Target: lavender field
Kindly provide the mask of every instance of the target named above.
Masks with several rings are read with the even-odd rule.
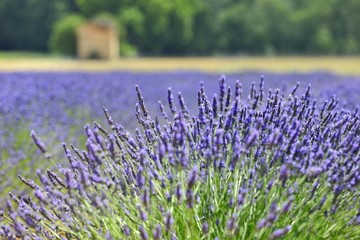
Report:
[[[97,73],[0,73],[0,217],[1,223],[0,236],[7,239],[280,239],[360,239],[360,125],[358,109],[360,100],[360,77],[337,75],[324,72],[281,74],[254,72],[234,73],[223,76],[219,74],[181,71],[151,73],[119,72]]]

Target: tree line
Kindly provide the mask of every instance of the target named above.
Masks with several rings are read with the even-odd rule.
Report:
[[[113,22],[117,27],[120,34],[121,50],[124,54],[155,55],[237,55],[246,54],[250,55],[265,54],[360,54],[360,1],[356,0],[203,0],[50,0],[0,0],[0,50],[52,51],[72,56],[75,52],[75,30],[77,26],[88,19],[101,17]]]

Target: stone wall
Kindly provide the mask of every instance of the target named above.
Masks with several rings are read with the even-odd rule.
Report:
[[[78,28],[77,34],[77,54],[80,59],[94,58],[103,59],[117,59],[119,56],[119,44],[117,30],[113,27],[108,25],[100,24],[93,22],[88,22]]]

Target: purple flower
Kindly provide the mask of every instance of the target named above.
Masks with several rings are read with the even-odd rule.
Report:
[[[313,166],[309,167],[306,171],[306,175],[310,177],[316,177],[324,170],[320,167],[316,166]]]
[[[142,206],[137,206],[138,210],[138,215],[141,221],[144,222],[148,219],[148,215],[145,209],[144,211],[141,207]]]
[[[256,143],[259,133],[256,129],[253,129],[251,134],[248,139],[246,144],[246,148],[249,149]]]
[[[168,211],[165,215],[165,228],[167,232],[171,231],[172,227],[174,223],[174,220],[170,211]]]
[[[280,169],[279,176],[280,181],[281,179],[282,185],[284,187],[287,180],[289,176],[290,172],[286,165],[282,165]]]
[[[156,227],[153,232],[153,236],[154,240],[158,240],[162,239],[162,228],[160,224],[157,224]]]
[[[234,213],[227,222],[227,229],[230,233],[231,232],[235,231],[237,223],[236,224],[237,217]]]
[[[149,189],[145,187],[143,190],[143,192],[141,196],[141,198],[143,205],[147,207],[148,205],[149,207],[150,202],[150,198]]]
[[[190,189],[189,188],[186,192],[186,203],[188,208],[193,208],[194,200],[193,191]]]
[[[294,197],[292,196],[287,200],[288,201],[284,203],[281,208],[281,212],[284,214],[288,212],[289,211],[294,200]]]
[[[143,225],[140,225],[139,228],[140,236],[142,240],[147,240],[149,239],[148,234]]]
[[[267,219],[261,219],[257,224],[256,228],[258,229],[262,229],[262,228],[266,227],[267,223]]]
[[[168,88],[168,103],[171,111],[174,116],[176,112],[176,107],[174,105],[174,98],[172,94],[171,88]]]
[[[197,168],[196,164],[190,172],[188,177],[188,181],[187,183],[188,189],[192,189],[196,182],[198,171],[198,166]]]
[[[207,222],[203,222],[202,225],[202,230],[203,234],[208,234],[209,230],[209,226]]]
[[[270,239],[278,239],[282,237],[291,230],[291,226],[289,225],[284,228],[275,230],[270,236]]]
[[[131,231],[128,225],[125,225],[122,230],[123,232],[126,236],[130,236],[131,235]]]
[[[176,186],[175,195],[177,199],[179,203],[180,202],[182,201],[182,197],[183,193],[182,192],[181,185],[179,184]]]
[[[31,134],[30,134],[33,139],[35,144],[41,151],[41,152],[45,154],[47,151],[47,149],[45,145],[37,136],[34,130],[31,130]]]

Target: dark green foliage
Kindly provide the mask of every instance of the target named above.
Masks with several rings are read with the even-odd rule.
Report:
[[[203,55],[226,54],[234,55],[243,54],[360,54],[360,48],[360,0],[243,0],[239,1],[231,0],[164,0],[56,0],[52,1],[38,0],[21,1],[17,0],[0,0],[0,49],[13,50],[46,50],[46,46],[53,23],[61,20],[65,15],[74,13],[82,15],[89,19],[103,12],[108,12],[117,21],[120,34],[121,48],[122,53],[133,55],[138,53],[142,55]]]
[[[22,50],[43,51],[47,51],[47,44],[51,29],[55,21],[63,17],[68,9],[68,0],[54,0],[50,1],[46,0],[0,0],[0,50]]]

